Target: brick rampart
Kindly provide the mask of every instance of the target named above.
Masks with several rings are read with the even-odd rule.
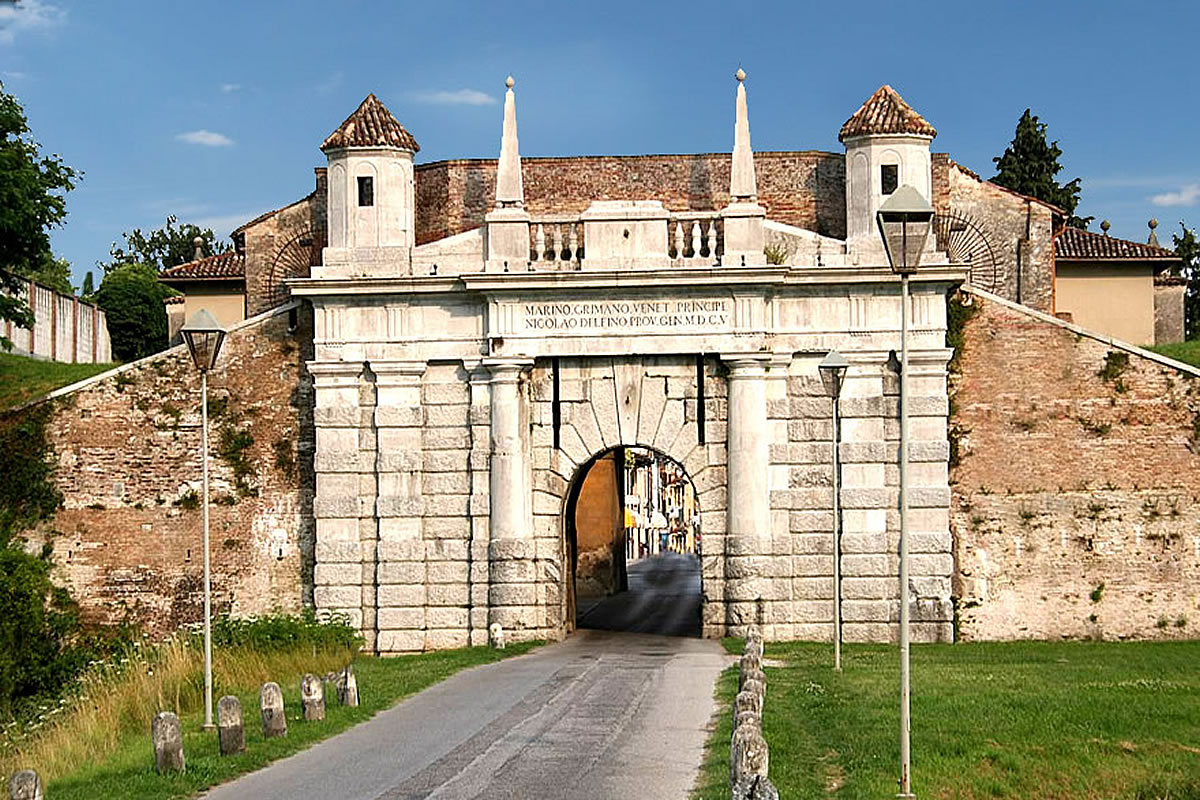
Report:
[[[185,348],[178,347],[95,378],[78,389],[47,401],[57,405],[46,432],[57,462],[55,481],[65,505],[38,534],[53,543],[57,577],[67,585],[90,619],[106,622],[128,621],[159,632],[202,619],[202,539],[199,377]],[[228,335],[217,369],[210,373],[211,531],[215,612],[249,614],[299,610],[311,585],[312,565],[311,504],[312,406],[300,367],[312,338],[310,316],[296,309],[296,330],[289,330],[293,314],[287,310],[248,322]],[[243,464],[240,492],[234,465]],[[232,433],[249,433],[237,443]]]
[[[974,315],[966,325],[953,403],[958,459],[951,472],[955,570],[961,637],[968,639],[1195,636],[1200,622],[1200,417],[1200,371],[1167,362],[1051,319],[983,296],[973,296]]]

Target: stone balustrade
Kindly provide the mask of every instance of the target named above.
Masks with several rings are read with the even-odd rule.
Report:
[[[548,215],[532,218],[530,225],[530,256],[531,268],[537,270],[565,270],[578,269],[584,255],[584,226],[577,216],[567,215]]]
[[[723,230],[719,222],[720,212],[682,212],[671,214],[668,223],[669,256],[673,266],[679,267],[692,266],[707,266],[715,263],[724,250]]]

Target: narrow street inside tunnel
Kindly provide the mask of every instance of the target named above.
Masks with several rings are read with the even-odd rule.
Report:
[[[628,566],[628,589],[609,596],[591,597],[580,595],[577,600],[577,626],[581,628],[696,637],[701,635],[701,584],[700,559],[696,554],[665,552],[637,560]]]

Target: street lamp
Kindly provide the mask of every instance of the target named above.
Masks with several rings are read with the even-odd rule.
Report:
[[[900,526],[899,561],[900,618],[899,625],[900,657],[900,748],[901,754],[900,797],[912,797],[911,783],[910,721],[908,542],[907,538],[908,484],[908,341],[909,277],[919,266],[921,255],[928,237],[934,212],[927,200],[913,187],[906,185],[899,188],[882,204],[877,213],[877,222],[891,268],[901,277],[901,327],[900,382],[899,503]]]
[[[818,366],[827,390],[832,397],[832,458],[833,470],[832,474],[834,574],[834,671],[841,671],[842,618],[841,611],[841,573],[840,566],[841,546],[840,465],[839,453],[840,433],[839,400],[843,380],[849,366],[848,361],[838,351],[830,351]]]
[[[210,558],[209,503],[208,417],[207,410],[207,373],[214,366],[227,331],[204,309],[200,309],[185,324],[180,331],[196,367],[201,373],[202,403],[203,521],[204,674],[205,686],[205,712],[204,727],[207,731],[213,728],[211,629],[211,581]]]

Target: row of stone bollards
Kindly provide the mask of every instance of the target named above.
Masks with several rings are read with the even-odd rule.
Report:
[[[768,778],[769,749],[762,731],[762,717],[766,691],[766,677],[763,668],[763,639],[757,626],[751,626],[748,632],[744,651],[739,663],[738,690],[734,704],[733,731],[731,745],[731,793],[733,800],[779,800],[779,793]]]
[[[313,674],[305,674],[300,683],[302,715],[306,723],[325,719],[325,680],[335,685],[339,701],[342,705],[358,707],[359,699],[356,679],[352,667],[348,666],[339,673],[330,673],[323,678]],[[151,733],[156,769],[159,773],[185,771],[185,765],[181,727],[177,714],[168,711],[157,714],[152,722]],[[224,757],[245,751],[245,739],[241,701],[233,695],[221,697],[217,705],[217,722],[219,751]],[[283,695],[280,687],[275,681],[262,684],[259,694],[260,715],[264,739],[287,735],[287,721]]]

